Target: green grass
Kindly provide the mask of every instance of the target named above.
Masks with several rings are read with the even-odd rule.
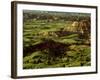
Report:
[[[23,68],[26,69],[30,69],[47,68],[64,67],[68,67],[89,66],[91,65],[91,54],[90,56],[91,51],[90,46],[84,45],[84,44],[82,45],[72,45],[67,48],[70,50],[66,50],[63,54],[64,55],[60,56],[54,57],[49,54],[47,54],[49,53],[45,51],[47,50],[41,51],[41,50],[31,53],[29,53],[30,55],[23,57]],[[58,31],[59,31],[62,27],[65,31],[66,29],[71,27],[71,23],[72,23],[71,21],[59,22],[61,21],[56,22],[58,21],[50,22],[46,22],[43,20],[34,20],[30,21],[26,20],[28,21],[24,22],[24,26],[23,31],[24,31],[23,36],[23,41],[24,47],[29,47],[27,46],[33,45],[33,46],[37,44],[41,43],[45,40],[43,39],[51,39],[57,42],[64,43],[64,44],[68,44],[68,43],[70,44],[82,42],[81,40],[79,41],[75,40],[80,38],[78,34],[74,34],[66,35],[59,37],[60,36],[55,36],[55,34],[52,34],[51,36],[48,34],[47,33],[51,31],[53,32]],[[82,63],[83,65],[80,64]]]

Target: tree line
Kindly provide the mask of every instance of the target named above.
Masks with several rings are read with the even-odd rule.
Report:
[[[79,21],[85,19],[86,20],[90,20],[90,15],[80,13],[79,15],[77,12],[77,16],[75,12],[75,14],[73,13],[57,13],[53,14],[52,12],[52,14],[48,13],[35,13],[29,12],[25,13],[24,11],[23,16],[23,20],[26,21],[29,19],[38,20],[48,20],[48,22],[51,21],[57,21],[61,20],[68,21],[74,21],[78,20]]]

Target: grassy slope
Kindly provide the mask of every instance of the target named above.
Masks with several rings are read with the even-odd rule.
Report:
[[[84,66],[88,66],[92,65],[90,63],[91,60],[90,59],[91,54],[90,56],[90,46],[84,45],[73,45],[69,46],[69,48],[70,50],[64,52],[64,56],[60,57],[59,56],[54,58],[53,60],[53,57],[49,59],[49,55],[46,52],[46,50],[42,51],[39,51],[31,53],[32,54],[23,58],[23,68],[26,69],[43,68],[54,67],[52,68],[57,67],[67,67]],[[53,32],[62,29],[60,28],[65,28],[65,29],[71,26],[71,22],[67,21],[69,22],[59,22],[61,21],[57,22],[56,21],[54,22],[46,22],[42,20],[38,20],[34,21],[35,20],[28,21],[27,19],[27,21],[24,25],[24,35],[23,33],[24,39],[23,38],[24,42],[24,47],[37,44],[41,43],[43,38],[50,38],[54,40],[55,41],[59,41],[59,42],[67,44],[68,43],[78,43],[79,41],[75,40],[79,38],[80,37],[76,34],[73,34],[65,36],[59,37],[54,36],[55,34],[51,36],[50,36],[45,32],[53,31]],[[81,39],[80,42],[82,42]]]

